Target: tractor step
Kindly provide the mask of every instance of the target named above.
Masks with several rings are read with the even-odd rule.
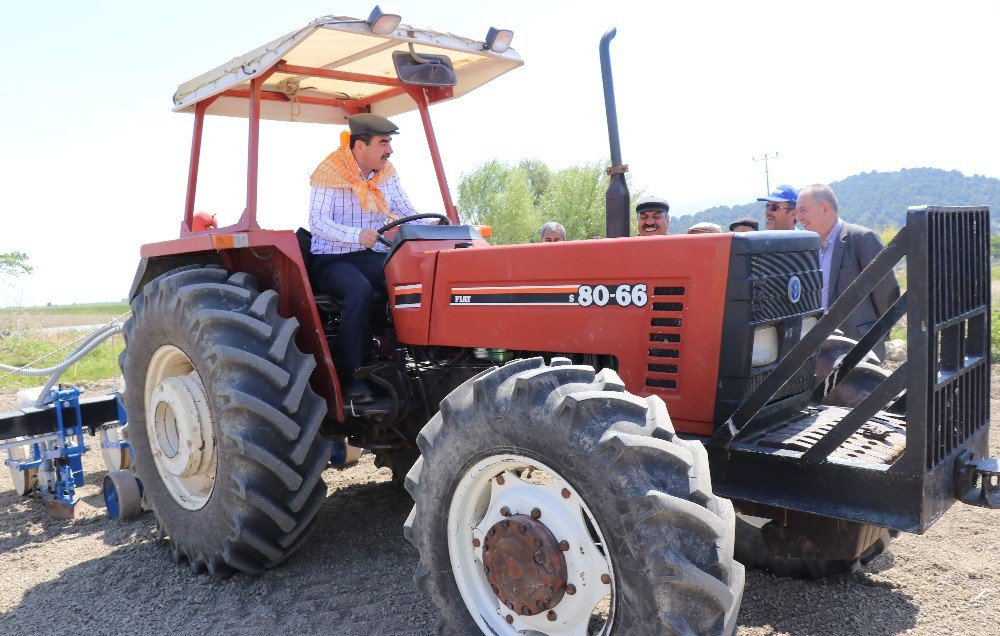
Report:
[[[388,398],[378,398],[373,402],[365,404],[357,404],[353,402],[348,403],[346,410],[350,412],[353,416],[383,416],[389,414],[393,408],[393,401]]]
[[[882,464],[892,464],[905,450],[906,435],[905,420],[880,411],[846,440],[831,456],[852,461]],[[804,452],[808,450],[850,412],[849,408],[827,407],[821,409],[811,410],[781,428],[766,433],[756,440],[756,445]]]

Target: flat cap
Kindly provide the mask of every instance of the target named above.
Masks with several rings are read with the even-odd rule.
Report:
[[[393,135],[398,133],[398,127],[388,119],[378,115],[367,113],[364,113],[351,116],[348,120],[348,125],[352,135]]]
[[[729,226],[729,230],[734,231],[735,227],[740,226],[746,226],[750,227],[755,231],[759,231],[759,224],[757,220],[752,217],[748,216],[744,216],[739,218],[733,222]]]
[[[653,196],[646,196],[639,200],[636,206],[636,214],[648,209],[658,209],[663,211],[669,213],[669,204],[665,199]]]
[[[687,234],[712,233],[721,233],[722,229],[720,225],[710,222],[700,222],[693,225],[687,230]]]

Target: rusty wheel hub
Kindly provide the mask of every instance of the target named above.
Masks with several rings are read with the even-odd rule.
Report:
[[[543,523],[526,515],[515,515],[494,524],[488,531],[483,546],[483,562],[486,567],[487,579],[494,593],[507,608],[523,616],[532,616],[553,608],[561,601],[566,590],[567,564],[557,540],[552,533]]]

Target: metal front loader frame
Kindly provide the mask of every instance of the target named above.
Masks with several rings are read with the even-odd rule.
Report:
[[[990,367],[989,362],[990,312],[989,209],[985,207],[947,207],[921,206],[908,209],[907,224],[840,297],[811,331],[783,358],[763,383],[745,400],[709,442],[715,492],[729,498],[907,531],[923,532],[959,498],[987,476],[970,468],[971,462],[988,456]],[[907,361],[846,416],[804,452],[756,446],[754,438],[781,425],[761,414],[761,410],[904,256],[907,260],[907,291],[826,378],[818,378],[817,398],[829,392],[892,327],[905,311],[907,319]],[[854,462],[829,456],[881,409],[902,403],[901,391],[906,405],[906,450],[890,465]]]

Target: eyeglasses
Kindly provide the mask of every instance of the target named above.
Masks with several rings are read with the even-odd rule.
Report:
[[[775,212],[779,210],[793,211],[796,209],[793,207],[780,206],[775,203],[770,203],[765,206],[766,211]]]

